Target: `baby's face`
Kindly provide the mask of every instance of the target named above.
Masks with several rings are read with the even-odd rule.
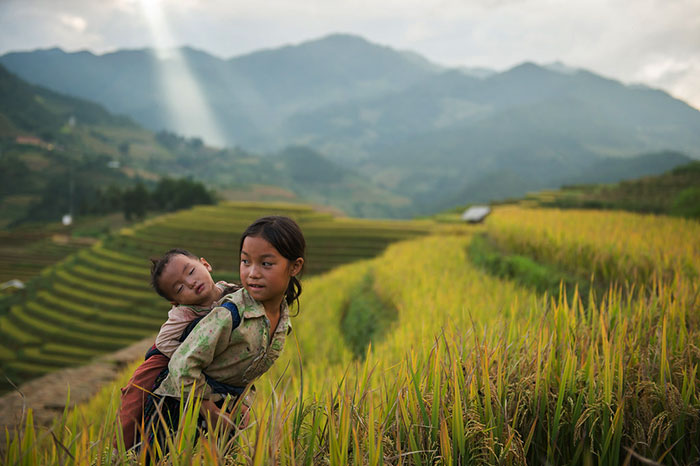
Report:
[[[210,273],[212,269],[204,258],[197,259],[179,254],[172,257],[163,270],[159,280],[160,288],[174,303],[206,307],[219,298],[220,291],[215,285]]]

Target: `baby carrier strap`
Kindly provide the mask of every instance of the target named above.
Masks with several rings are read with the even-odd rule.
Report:
[[[163,353],[156,348],[155,342],[150,349],[146,352],[144,360],[148,360],[151,357],[157,355],[163,355]]]
[[[241,321],[240,314],[236,305],[233,302],[227,301],[223,303],[219,306],[228,309],[231,314],[232,320],[232,330],[238,327]],[[179,339],[180,342],[184,342],[184,341],[189,335],[195,327],[205,316],[197,318],[190,322],[184,331]]]
[[[237,307],[234,303],[227,301],[220,306],[224,307],[230,311],[232,318],[232,329],[237,328],[241,320],[240,314]],[[204,316],[195,319],[190,322],[185,329],[179,339],[180,342],[183,342],[201,320]],[[163,355],[163,353],[158,350],[154,344],[145,354],[145,360],[146,360],[155,355]]]

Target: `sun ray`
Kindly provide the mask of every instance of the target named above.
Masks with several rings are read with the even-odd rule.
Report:
[[[159,65],[158,70],[162,93],[166,96],[166,100],[168,107],[168,119],[171,129],[182,135],[200,137],[208,143],[221,146],[226,145],[227,140],[198,81],[181,49],[177,48],[169,27],[161,0],[140,0],[141,9],[154,41],[154,47]]]

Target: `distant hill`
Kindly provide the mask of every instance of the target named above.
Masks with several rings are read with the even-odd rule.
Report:
[[[112,115],[99,105],[64,95],[24,82],[0,65],[0,228],[29,216],[44,220],[44,205],[50,203],[54,222],[72,210],[77,213],[81,199],[97,198],[100,187],[110,185],[119,186],[128,183],[129,176],[121,170],[110,168],[109,163],[119,159],[119,143],[106,144],[104,137],[85,126],[85,122],[91,122],[92,128],[110,128],[114,131],[128,133],[139,129],[127,118]]]
[[[299,138],[340,160],[352,159],[358,170],[379,184],[422,203],[420,210],[427,213],[458,204],[478,200],[473,197],[458,199],[462,192],[473,191],[472,187],[505,175],[519,178],[522,182],[489,184],[490,198],[496,199],[545,188],[555,188],[586,173],[593,176],[591,182],[609,182],[615,175],[593,168],[600,160],[629,158],[645,153],[677,150],[696,158],[700,157],[700,112],[658,90],[628,87],[584,71],[562,73],[532,64],[526,64],[485,79],[478,79],[456,71],[447,71],[429,78],[402,92],[370,101],[351,103],[296,116],[291,124]]]
[[[673,215],[696,219],[700,220],[700,161],[693,161],[657,175],[625,180],[615,184],[577,185],[568,186],[556,191],[548,191],[530,195],[527,199],[543,206],[566,208],[618,209],[639,212]],[[644,156],[648,160],[652,155]]]
[[[238,149],[212,149],[196,138],[187,138],[168,132],[153,133],[140,127],[127,117],[113,115],[100,105],[28,84],[0,65],[0,228],[21,220],[59,220],[62,215],[71,211],[75,214],[101,213],[113,199],[107,195],[111,187],[131,186],[137,181],[152,183],[162,176],[187,176],[203,182],[226,198],[264,200],[304,200],[333,207],[350,215],[365,216],[383,216],[410,201],[375,186],[351,170],[344,168],[311,149],[300,146],[291,147],[267,158]]]
[[[211,177],[218,183],[240,165],[247,180],[264,185],[262,170],[275,174],[269,160],[249,164],[250,155],[241,148],[257,153],[278,154],[287,147],[305,146],[363,180],[361,192],[385,194],[374,199],[385,205],[370,209],[372,215],[407,216],[429,213],[483,198],[500,199],[582,180],[595,183],[611,181],[630,166],[605,162],[654,153],[682,153],[693,159],[700,159],[700,112],[660,90],[628,85],[559,63],[543,66],[528,62],[502,72],[474,69],[446,69],[414,53],[384,47],[351,35],[333,35],[300,44],[261,51],[225,60],[188,47],[178,49],[227,141],[239,149],[222,151],[228,158],[211,153],[198,156],[212,162],[169,165],[168,170],[187,174],[195,167],[195,176]],[[173,60],[149,50],[119,51],[98,56],[88,52],[68,53],[55,49],[7,54],[0,61],[26,80],[103,104],[111,111],[124,114],[149,128],[185,134],[197,123],[188,119],[187,108],[180,120],[172,119],[171,108],[181,102],[177,95],[164,95],[163,77],[179,75]],[[329,183],[314,194],[314,199],[329,199]],[[349,214],[368,213],[365,201]],[[657,166],[665,171],[676,163],[672,158]]]
[[[112,115],[99,105],[91,102],[66,96],[41,87],[28,84],[12,75],[6,68],[0,66],[0,111],[7,120],[12,122],[18,134],[22,132],[58,132],[71,118],[81,121],[88,121],[96,125],[111,125],[127,127],[134,127],[133,123],[126,117]]]

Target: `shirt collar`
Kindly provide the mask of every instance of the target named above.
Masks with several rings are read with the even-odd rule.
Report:
[[[263,305],[252,298],[247,291],[243,287],[242,292],[243,304],[244,306],[243,317],[247,319],[250,318],[255,318],[265,316],[265,310]],[[292,330],[291,321],[289,313],[289,308],[287,303],[284,299],[282,302],[280,318],[277,329],[280,330],[286,327],[286,331],[288,335]]]
[[[265,315],[264,306],[251,297],[249,293],[243,287],[241,295],[242,299],[242,303],[244,307],[242,315],[245,318],[255,318],[260,317]]]

